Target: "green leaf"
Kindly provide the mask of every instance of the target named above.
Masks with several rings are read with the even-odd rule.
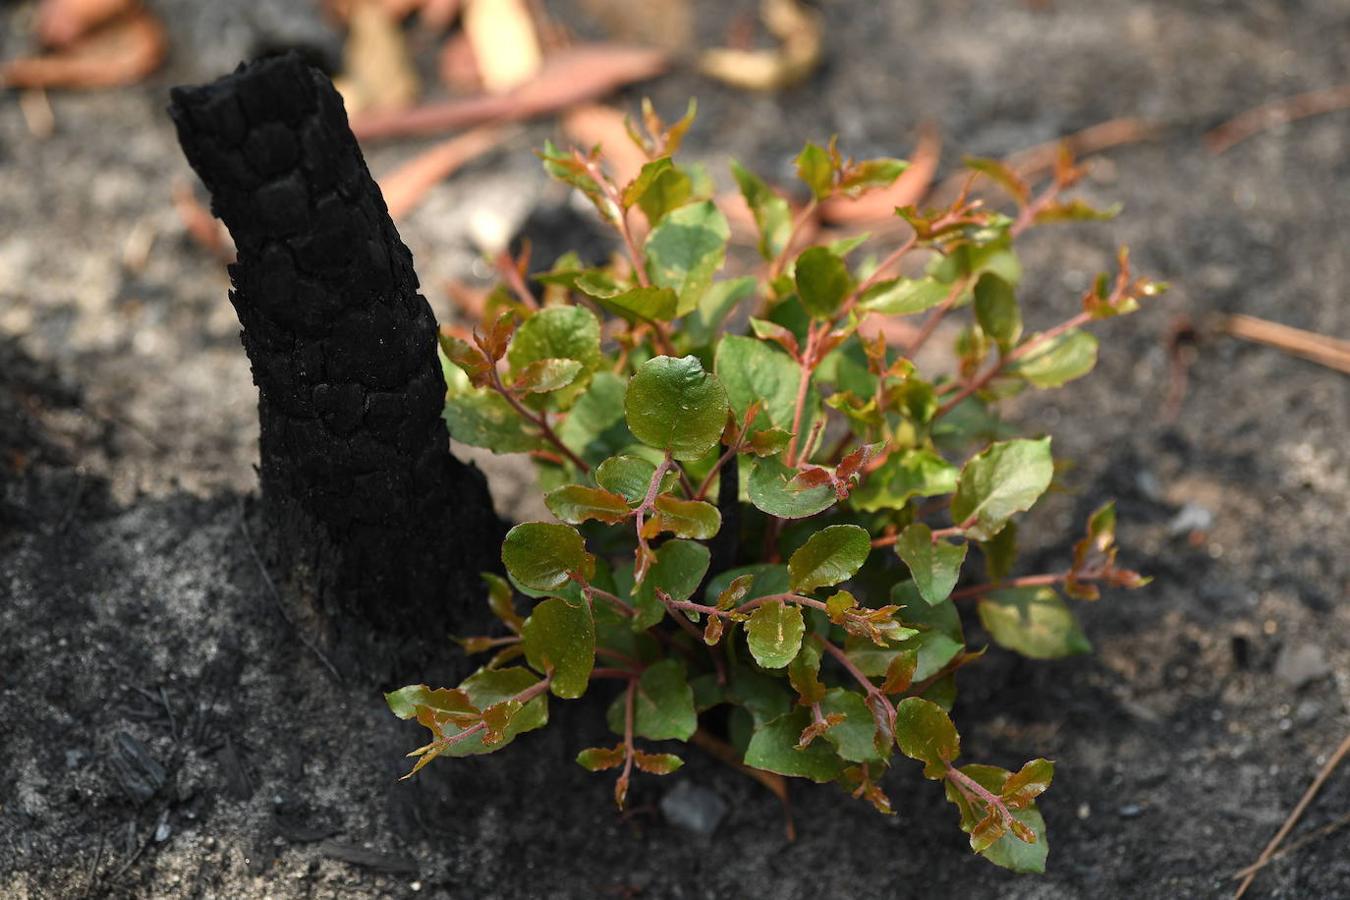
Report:
[[[549,492],[545,497],[546,507],[561,521],[575,525],[590,520],[594,520],[612,524],[623,522],[631,512],[624,497],[606,490],[573,484],[568,484]]]
[[[406,720],[416,717],[418,707],[427,707],[444,715],[463,714],[470,717],[477,715],[479,711],[466,693],[461,690],[443,688],[431,689],[425,683],[407,686],[384,694],[386,702],[392,712],[400,719]]]
[[[538,672],[554,674],[549,689],[559,698],[572,699],[582,696],[586,690],[595,659],[596,634],[590,606],[586,603],[572,605],[559,598],[550,598],[539,603],[525,621],[522,633],[526,661]]]
[[[514,527],[508,532],[502,546],[501,558],[509,574],[524,586],[541,591],[552,591],[567,585],[573,572],[588,578],[594,567],[594,559],[586,552],[582,536],[571,526],[547,523],[525,523]]]
[[[798,177],[808,186],[817,200],[824,199],[833,191],[834,165],[829,153],[823,148],[808,141],[796,158],[795,163]]]
[[[789,576],[786,566],[779,564],[756,564],[724,571],[710,578],[705,589],[705,602],[711,605],[717,605],[723,593],[731,589],[733,584],[744,576],[750,575],[753,579],[748,589],[738,597],[736,602],[741,603],[756,599],[760,597],[787,592],[789,585]]]
[[[980,551],[984,553],[984,572],[990,582],[1000,582],[1012,573],[1012,564],[1017,563],[1017,522],[1009,521],[999,533],[980,544]]]
[[[923,449],[912,449],[899,454],[892,454],[877,470],[866,476],[850,497],[851,506],[862,512],[874,512],[884,509],[900,510],[904,508],[912,496],[936,496],[950,493],[956,490],[959,469],[934,452]]]
[[[795,281],[799,298],[803,306],[810,315],[817,318],[829,318],[835,315],[844,299],[852,292],[854,283],[844,259],[832,253],[828,248],[819,246],[809,248],[796,259]]]
[[[802,732],[811,722],[809,710],[800,708],[772,720],[756,729],[745,752],[744,761],[746,765],[787,776],[808,778],[819,783],[835,780],[842,774],[846,764],[827,741],[815,741],[802,750],[796,748]]]
[[[907,315],[925,311],[942,303],[951,291],[951,286],[930,276],[920,279],[898,278],[879,282],[868,289],[860,298],[858,308],[863,311],[873,312],[885,315]]]
[[[578,360],[566,359],[543,359],[530,363],[516,377],[513,385],[514,389],[534,393],[546,393],[559,390],[573,383],[583,370],[582,364]]]
[[[596,481],[602,488],[620,495],[630,502],[637,502],[645,498],[656,468],[655,464],[644,458],[629,454],[624,454],[607,459],[598,466],[594,473]],[[667,490],[674,482],[677,476],[673,471],[668,471],[662,480],[660,490]]]
[[[597,772],[615,768],[623,764],[626,758],[624,746],[620,744],[610,748],[595,747],[584,749],[579,752],[576,758],[577,763],[591,772]]]
[[[1037,388],[1045,389],[1058,387],[1091,372],[1097,362],[1098,344],[1096,337],[1089,332],[1078,329],[1073,329],[1057,337],[1020,359],[1012,371]]]
[[[677,659],[664,659],[647,667],[639,678],[634,707],[634,730],[636,735],[652,740],[687,740],[697,728],[697,714],[695,709],[693,691],[687,680],[683,663]],[[621,735],[624,731],[625,700],[622,693],[608,709],[607,719],[610,729]]]
[[[996,159],[968,156],[962,161],[967,169],[984,174],[1000,186],[1022,206],[1030,201],[1030,189],[1026,182],[1005,163]]]
[[[1064,600],[1051,587],[1029,587],[996,591],[981,599],[978,605],[979,619],[995,642],[1024,656],[1037,659],[1049,659],[1091,652],[1091,646]]]
[[[985,334],[992,338],[1005,351],[1017,341],[1022,331],[1021,313],[1011,285],[995,273],[987,272],[980,276],[974,290],[976,318]]]
[[[547,694],[541,694],[522,706],[510,709],[505,723],[498,723],[503,739],[490,745],[484,745],[482,732],[471,736],[449,746],[443,754],[455,758],[493,752],[507,746],[517,735],[545,726],[548,720]],[[497,705],[508,701],[541,680],[523,666],[503,669],[481,670],[463,682],[460,687],[474,705],[485,712]],[[453,736],[459,729],[452,725],[444,728],[446,736]]]
[[[760,237],[758,247],[761,256],[766,260],[774,260],[783,250],[791,233],[792,215],[788,201],[777,194],[760,178],[733,161],[731,165],[732,172],[754,218]]]
[[[1027,763],[1004,783],[1000,795],[1009,807],[1015,809],[1024,808],[1031,804],[1037,797],[1050,787],[1053,779],[1055,765],[1053,761],[1039,758]]]
[[[917,697],[908,697],[896,705],[896,737],[899,748],[906,756],[926,763],[938,765],[955,760],[960,754],[960,738],[946,711],[934,703]]]
[[[1038,440],[1017,440],[995,443],[966,463],[962,470],[951,506],[953,520],[960,524],[973,517],[977,520],[965,533],[976,540],[987,540],[997,534],[1012,515],[1030,508],[1048,487],[1054,474],[1049,436]]]
[[[567,447],[591,464],[616,454],[633,444],[634,439],[626,424],[623,412],[623,401],[627,380],[612,372],[600,371],[594,375],[587,390],[580,394],[568,415],[556,429],[558,436]]]
[[[655,551],[656,559],[633,598],[638,614],[630,623],[635,631],[644,630],[661,621],[665,614],[665,607],[656,595],[658,588],[677,601],[688,601],[702,581],[709,565],[710,552],[706,546],[692,541],[673,539],[665,543]]]
[[[658,356],[642,364],[629,382],[624,405],[628,425],[634,436],[650,446],[670,451],[677,460],[697,459],[717,446],[726,423],[729,405],[726,392],[716,377],[706,372],[695,356],[679,358]]]
[[[871,550],[870,538],[866,530],[857,525],[831,525],[815,533],[793,553],[788,563],[792,592],[807,593],[817,588],[838,584],[852,577],[861,567]]]
[[[741,421],[751,403],[760,402],[763,410],[752,426],[752,433],[774,426],[790,433],[793,427],[797,392],[802,374],[800,366],[785,353],[766,342],[747,336],[727,335],[719,342],[714,370],[725,388],[732,408]],[[818,408],[819,398],[813,387],[808,392],[801,429],[807,431],[813,418],[811,411]]]
[[[841,688],[835,688],[828,691],[821,703],[821,710],[824,715],[840,714],[845,717],[844,721],[826,731],[824,735],[843,759],[855,762],[883,762],[883,757],[878,752],[875,739],[877,730],[876,721],[864,698],[860,694]]]
[[[772,427],[757,431],[751,435],[746,448],[757,457],[775,456],[784,451],[791,441],[792,434],[781,428]]]
[[[544,441],[532,428],[527,426],[524,419],[501,395],[489,389],[466,391],[448,399],[443,413],[451,438],[465,444],[489,449],[497,453],[518,453],[544,448]]]
[[[1016,559],[1017,549],[1016,545],[1017,523],[1010,520],[1007,525],[991,539],[980,544],[984,556],[987,580],[991,582],[1001,581],[1011,574]]]
[[[793,519],[804,518],[818,513],[832,506],[838,498],[831,486],[825,485],[799,490],[789,482],[798,474],[795,469],[787,468],[776,456],[755,460],[748,482],[747,492],[752,504],[760,510],[778,518]],[[745,466],[747,460],[743,457],[740,465]]]
[[[1027,843],[1009,832],[980,854],[996,865],[1015,872],[1040,874],[1044,872],[1049,849],[1044,820],[1038,809],[1033,807],[1012,811],[1013,817],[1031,830],[1037,840],[1033,843]]]
[[[1035,216],[1035,224],[1043,224],[1070,221],[1108,221],[1118,217],[1123,207],[1119,204],[1115,204],[1105,209],[1094,208],[1080,199],[1076,198],[1066,202],[1062,201],[1053,203],[1037,212]]]
[[[684,765],[684,761],[676,755],[667,753],[656,754],[639,751],[635,751],[634,760],[638,769],[649,774],[664,775],[672,774]]]
[[[524,322],[516,331],[507,352],[507,358],[513,371],[520,372],[534,362],[549,359],[569,359],[578,361],[587,373],[596,370],[601,364],[600,325],[595,315],[583,307],[571,306],[554,306],[539,311]]]
[[[956,585],[967,550],[967,544],[954,545],[944,541],[933,542],[931,529],[924,523],[914,523],[905,528],[895,546],[897,553],[909,569],[920,594],[928,604],[934,605],[948,598]]]
[[[676,293],[668,288],[651,286],[653,287],[635,287],[608,297],[596,299],[601,306],[630,322],[641,320],[650,321],[670,321],[682,314],[678,309],[678,299]]]
[[[623,190],[623,201],[626,206],[637,204],[646,216],[650,225],[655,226],[663,216],[688,201],[692,193],[692,183],[687,175],[674,166],[669,157],[663,157],[644,164],[637,177]]]
[[[716,535],[721,526],[722,518],[718,508],[707,502],[681,499],[666,494],[657,496],[654,502],[654,511],[644,525],[644,536],[651,537],[664,532],[672,533],[679,537],[706,540]]]
[[[711,343],[726,320],[739,302],[753,293],[758,283],[753,275],[736,278],[714,282],[700,300],[697,308],[684,320],[682,332],[677,337],[687,340],[686,347],[702,347]]]
[[[513,593],[509,582],[497,574],[485,572],[479,574],[488,587],[489,591],[488,603],[491,611],[497,618],[511,630],[518,633],[524,622],[514,608]]]
[[[851,196],[856,196],[868,190],[890,186],[902,174],[909,168],[909,162],[901,159],[883,157],[861,161],[845,168],[840,184],[840,189]]]
[[[748,646],[757,663],[764,668],[778,669],[788,665],[800,650],[805,627],[801,610],[797,606],[778,601],[764,603],[756,608],[745,625]]]
[[[576,288],[590,297],[607,310],[631,323],[641,321],[669,321],[677,317],[677,297],[675,292],[669,288],[656,286],[640,286],[618,281],[606,270],[589,270],[576,280]]]
[[[586,161],[577,158],[577,154],[560,150],[550,141],[546,140],[541,156],[545,170],[550,176],[579,190],[589,199],[603,218],[612,223],[617,221],[621,212],[609,198],[599,183],[588,171]],[[596,161],[594,152],[589,161]]]
[[[673,289],[679,295],[677,315],[684,315],[694,310],[713,282],[713,277],[725,261],[725,253],[730,230],[727,220],[712,201],[704,201],[683,206],[670,212],[652,230],[646,239],[645,250],[648,272],[655,286]]]

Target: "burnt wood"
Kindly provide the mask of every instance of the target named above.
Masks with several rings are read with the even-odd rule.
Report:
[[[401,240],[348,125],[341,99],[326,77],[293,54],[251,62],[209,85],[173,89],[170,110],[185,155],[210,192],[213,212],[227,225],[237,247],[230,292],[259,394],[261,496],[270,554],[288,596],[343,669],[403,679],[448,656],[447,634],[483,607],[478,571],[495,567],[502,530],[481,473],[451,457],[442,411],[445,385],[436,352],[436,321],[418,286],[410,252]]]

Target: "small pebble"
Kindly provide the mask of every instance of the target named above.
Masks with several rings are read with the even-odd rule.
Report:
[[[662,798],[659,806],[667,820],[675,825],[700,835],[709,836],[714,833],[727,811],[727,804],[716,792],[688,781],[681,781]]]
[[[1168,524],[1168,532],[1174,536],[1196,532],[1208,532],[1214,524],[1214,515],[1208,508],[1196,503],[1186,503],[1178,512]]]
[[[1118,815],[1123,818],[1134,818],[1139,816],[1143,812],[1142,807],[1138,804],[1131,803],[1123,805],[1118,809]]]
[[[1283,647],[1275,664],[1275,673],[1277,677],[1294,688],[1298,688],[1329,675],[1332,670],[1321,647],[1310,643],[1293,645],[1287,644]]]
[[[154,841],[157,843],[162,843],[169,839],[172,832],[171,826],[166,820],[162,820],[158,825],[154,834]]]

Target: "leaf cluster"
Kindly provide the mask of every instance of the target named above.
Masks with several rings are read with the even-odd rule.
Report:
[[[900,753],[942,784],[975,853],[1017,871],[1042,871],[1048,849],[1037,799],[1052,781],[1054,763],[1034,759],[1017,771],[960,763],[960,739],[950,715],[958,672],[982,657],[965,636],[973,615],[993,644],[1032,658],[1056,658],[1091,649],[1067,602],[1098,600],[1100,586],[1139,587],[1147,579],[1116,565],[1114,509],[1098,510],[1064,571],[1016,575],[1019,521],[1056,483],[1050,436],[1017,437],[998,417],[999,402],[1023,390],[1055,388],[1090,372],[1099,350],[1090,323],[1131,311],[1161,286],[1131,276],[1123,251],[1117,276],[1100,278],[1065,323],[1028,335],[1017,296],[1021,270],[1013,239],[1041,223],[1110,217],[1062,195],[1082,174],[1067,156],[1040,188],[995,160],[968,160],[972,182],[948,207],[896,210],[905,237],[879,253],[867,234],[803,242],[801,230],[815,204],[889,186],[906,168],[904,160],[845,160],[834,143],[806,146],[796,160],[804,207],[738,164],[731,171],[754,225],[755,260],[738,253],[706,172],[673,160],[694,113],[667,127],[648,105],[630,135],[647,160],[631,182],[615,182],[601,152],[543,148],[547,173],[578,190],[620,237],[624,251],[599,267],[568,253],[527,282],[527,259],[516,260],[476,329],[442,334],[447,421],[454,440],[502,453],[530,453],[553,521],[520,523],[507,534],[501,555],[506,577],[484,575],[502,634],[461,639],[466,651],[492,655],[456,689],[409,686],[387,695],[393,713],[430,729],[413,772],[435,757],[488,753],[547,723],[549,698],[575,699],[598,684],[617,684],[608,713],[616,744],[580,750],[576,761],[591,771],[618,769],[615,797],[623,805],[635,770],[661,776],[683,764],[664,742],[690,742],[718,708],[718,735],[747,767],[839,786],[888,814],[892,806],[878,783]],[[963,318],[951,372],[924,373],[913,361],[920,346],[947,315]],[[886,327],[918,315],[916,339],[895,347]],[[1010,207],[973,197],[977,178],[1007,194]]]

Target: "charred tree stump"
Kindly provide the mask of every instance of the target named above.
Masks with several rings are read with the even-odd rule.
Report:
[[[437,324],[419,288],[410,253],[401,240],[349,128],[341,100],[328,79],[292,54],[251,63],[209,85],[174,89],[170,109],[186,158],[210,191],[213,212],[225,222],[237,246],[230,297],[242,325],[242,339],[259,392],[261,496],[268,543],[286,594],[341,668],[385,678],[413,676],[447,654],[447,634],[483,606],[477,572],[495,563],[502,530],[481,473],[451,457],[442,412],[445,385],[435,350]]]

